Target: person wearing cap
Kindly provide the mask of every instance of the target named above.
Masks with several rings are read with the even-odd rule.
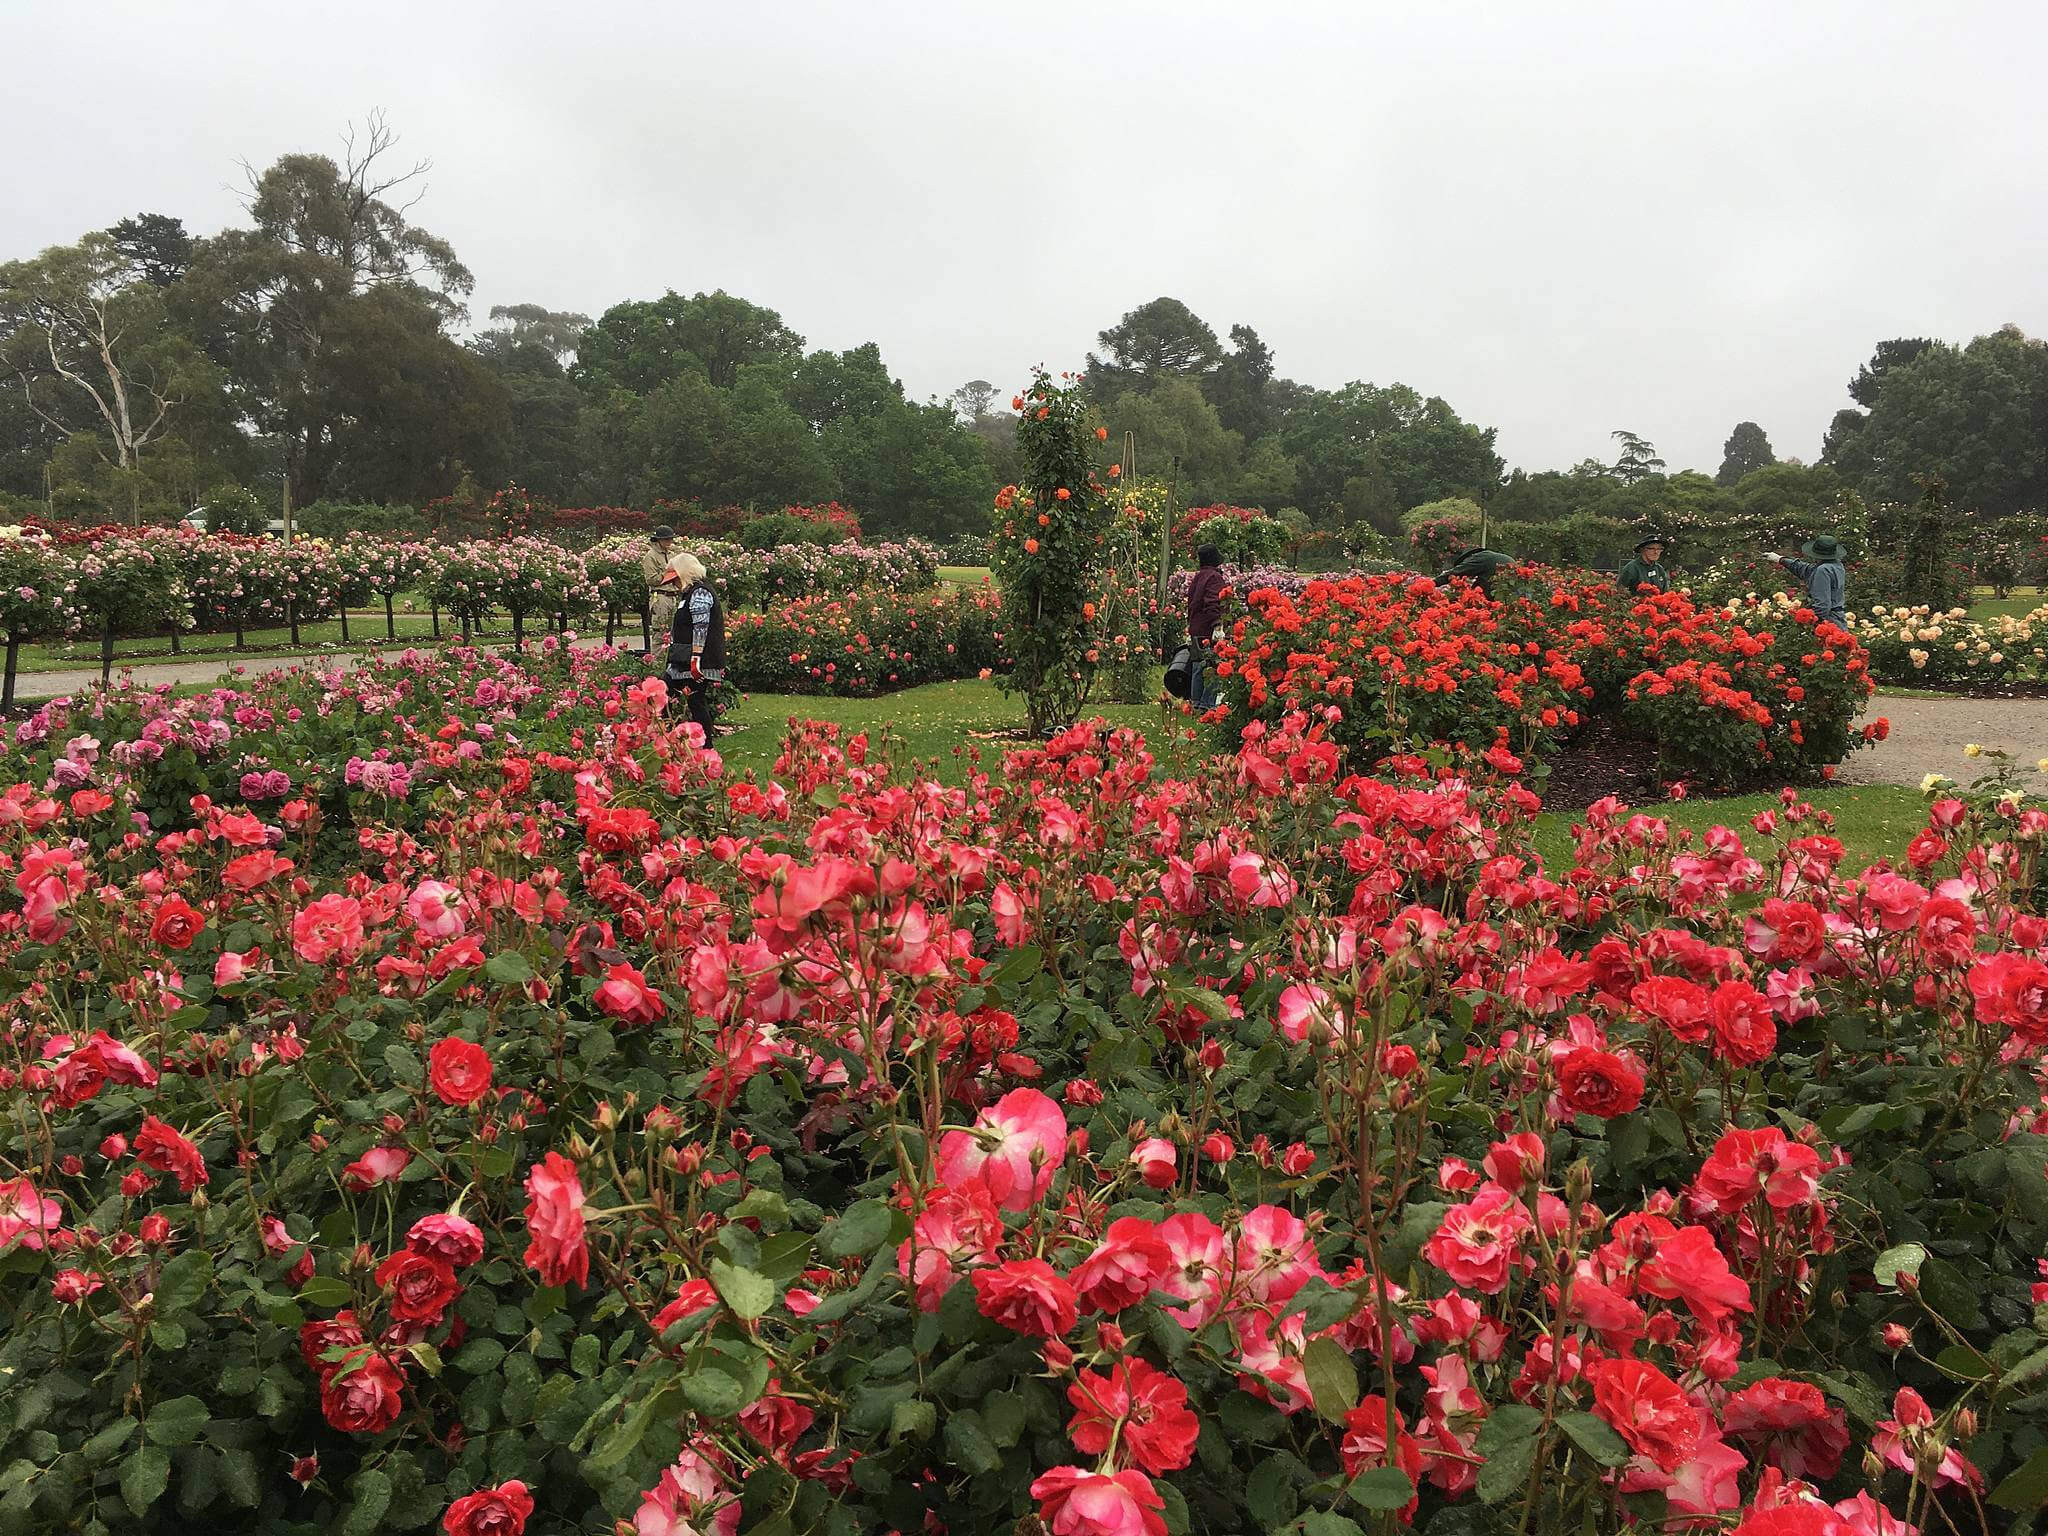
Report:
[[[669,635],[676,610],[676,594],[680,589],[675,584],[663,585],[673,555],[674,529],[662,524],[653,530],[649,548],[641,557],[640,568],[647,595],[646,614],[647,618],[646,637],[651,651],[653,635]],[[649,651],[642,651],[643,659]]]
[[[1661,563],[1664,550],[1664,542],[1661,534],[1653,532],[1644,536],[1636,545],[1632,558],[1623,564],[1618,573],[1618,581],[1624,592],[1632,595],[1647,585],[1658,592],[1669,592],[1671,585],[1669,573]]]
[[[1453,545],[1452,552],[1456,557],[1452,564],[1436,576],[1437,584],[1442,585],[1455,578],[1469,581],[1490,597],[1494,577],[1502,569],[1517,564],[1513,556],[1484,547],[1486,546]]]
[[[674,555],[663,578],[663,588],[671,597],[673,617],[664,677],[669,686],[680,691],[689,718],[702,728],[706,745],[713,739],[715,716],[712,694],[725,674],[725,638],[723,609],[702,560],[686,550]]]
[[[1810,605],[1821,619],[1841,626],[1846,620],[1846,578],[1842,545],[1832,535],[1819,535],[1802,545],[1803,559],[1789,559],[1772,552],[1765,557],[1805,581]]]

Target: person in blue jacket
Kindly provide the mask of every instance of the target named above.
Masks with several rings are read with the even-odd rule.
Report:
[[[1772,552],[1766,557],[1805,582],[1810,605],[1821,619],[1840,625],[1846,621],[1846,574],[1841,543],[1830,535],[1819,535],[1802,545],[1803,559],[1789,559]]]

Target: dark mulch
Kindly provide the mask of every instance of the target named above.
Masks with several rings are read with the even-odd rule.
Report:
[[[1574,734],[1549,761],[1549,775],[1530,781],[1530,787],[1541,796],[1548,811],[1579,811],[1612,793],[1631,806],[1647,806],[1669,798],[1657,772],[1657,753],[1654,745],[1626,734],[1612,717],[1597,716]]]

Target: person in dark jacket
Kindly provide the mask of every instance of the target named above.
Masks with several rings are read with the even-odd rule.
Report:
[[[1219,549],[1207,544],[1198,550],[1198,567],[1188,589],[1187,627],[1191,652],[1190,701],[1198,711],[1208,711],[1220,701],[1215,684],[1215,649],[1222,639],[1224,594],[1228,590]]]
[[[1765,556],[1805,582],[1809,603],[1820,619],[1842,626],[1846,618],[1846,572],[1843,560],[1843,547],[1832,535],[1819,535],[1802,545],[1803,559],[1788,559],[1775,553]]]
[[[1633,596],[1642,586],[1648,586],[1659,592],[1669,592],[1671,585],[1669,574],[1661,563],[1664,550],[1662,535],[1652,532],[1639,541],[1631,558],[1618,571],[1618,581],[1624,592]]]
[[[681,693],[689,718],[700,726],[707,744],[713,739],[715,716],[712,693],[725,674],[724,616],[722,606],[700,559],[686,550],[674,556],[662,584],[675,592],[676,602],[664,679]]]
[[[1442,585],[1455,578],[1469,581],[1490,597],[1493,580],[1498,571],[1516,564],[1514,557],[1482,546],[1454,548],[1455,561],[1436,577],[1437,584]]]

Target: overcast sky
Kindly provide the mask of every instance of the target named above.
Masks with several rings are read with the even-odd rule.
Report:
[[[1780,455],[1810,459],[1854,369],[1880,338],[1923,333],[1960,341],[2010,322],[2048,333],[2048,5],[1875,0],[1574,4],[1535,0],[1199,4],[987,4],[977,0],[640,4],[351,0],[341,5],[0,1],[12,134],[0,164],[0,258],[26,254],[142,209],[175,214],[204,234],[236,220],[236,162],[334,146],[344,123],[380,106],[433,173],[418,221],[451,241],[477,278],[473,312],[523,300],[596,314],[618,300],[721,287],[774,308],[815,347],[875,342],[915,398],[981,376],[1009,391],[1033,362],[1077,368],[1100,328],[1161,293],[1182,298],[1217,329],[1253,324],[1287,376],[1320,386],[1401,380],[1496,428],[1508,462],[1536,469],[1612,455],[1612,428],[1648,435],[1673,464],[1715,468],[1733,422],[1759,420]]]

